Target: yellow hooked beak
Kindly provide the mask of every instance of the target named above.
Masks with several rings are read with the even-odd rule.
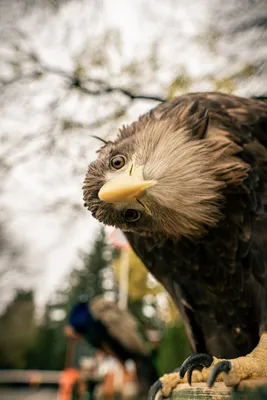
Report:
[[[130,167],[124,172],[120,174],[103,185],[98,194],[99,199],[106,202],[128,202],[132,201],[142,194],[143,191],[148,188],[155,185],[158,182],[154,180],[144,180],[143,176],[142,167],[137,167],[132,163]]]

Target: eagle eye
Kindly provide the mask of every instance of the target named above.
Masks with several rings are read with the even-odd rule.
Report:
[[[112,169],[115,169],[118,170],[125,166],[126,161],[125,157],[121,155],[117,155],[113,157],[112,157],[110,161],[110,165]]]
[[[138,220],[140,218],[141,214],[140,212],[134,209],[128,209],[124,212],[123,216],[125,221],[128,222],[134,222]]]

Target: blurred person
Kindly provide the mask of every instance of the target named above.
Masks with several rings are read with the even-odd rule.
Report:
[[[125,364],[127,360],[134,360],[136,367],[136,373],[141,392],[145,394],[158,375],[148,346],[138,330],[137,321],[129,311],[121,310],[115,302],[109,301],[100,296],[90,302],[82,300],[73,307],[69,317],[69,324],[65,327],[65,331],[68,336],[79,339],[84,339],[94,347],[100,349],[106,354],[115,357],[125,369]]]

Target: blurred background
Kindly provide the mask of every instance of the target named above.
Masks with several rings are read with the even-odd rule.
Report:
[[[101,143],[90,135],[113,139],[123,124],[128,124],[160,102],[189,91],[219,91],[245,96],[266,94],[267,74],[267,0],[197,0],[131,0],[0,0],[0,223],[0,383],[31,383],[36,399],[60,399],[57,388],[63,378],[61,372],[71,368],[80,371],[96,362],[102,365],[102,397],[113,398],[123,391],[128,378],[121,379],[117,391],[114,375],[109,384],[105,376],[116,369],[114,360],[104,360],[88,346],[72,343],[64,334],[64,328],[71,308],[85,291],[91,298],[100,294],[111,300],[118,301],[135,315],[152,346],[156,349],[155,362],[160,374],[170,371],[182,362],[190,350],[180,318],[164,290],[148,273],[138,258],[126,246],[120,246],[124,241],[118,233],[101,226],[82,205],[82,184],[88,165],[94,158]],[[28,398],[28,388],[13,395],[9,389],[0,387],[0,399],[12,399]],[[43,389],[41,384],[55,385],[56,389]],[[41,375],[33,371],[47,371],[47,375]]]

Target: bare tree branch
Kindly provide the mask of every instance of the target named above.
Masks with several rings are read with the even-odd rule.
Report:
[[[95,129],[100,127],[111,121],[120,117],[124,116],[127,110],[127,108],[126,107],[122,107],[108,115],[93,122],[89,124],[86,124],[71,120],[67,119],[62,120],[63,126],[63,130],[68,129],[80,129],[84,130]]]
[[[125,89],[121,87],[110,86],[106,84],[106,86],[101,89],[97,90],[91,90],[85,87],[82,81],[77,78],[74,77],[73,82],[72,80],[72,85],[80,90],[84,93],[91,95],[97,96],[108,93],[115,92],[119,92],[130,98],[132,100],[140,99],[147,100],[151,100],[161,102],[163,102],[167,100],[159,96],[148,95],[144,94],[135,94],[131,91],[127,89]],[[94,82],[93,78],[91,81]]]
[[[150,100],[159,102],[163,102],[168,100],[160,96],[145,94],[137,94],[128,89],[121,87],[109,85],[108,83],[102,80],[86,77],[84,79],[78,76],[78,73],[69,73],[61,69],[49,66],[42,62],[39,57],[34,51],[31,51],[26,54],[31,61],[36,65],[36,69],[37,70],[25,75],[21,74],[9,80],[0,80],[3,86],[11,85],[21,80],[38,78],[43,75],[44,72],[61,76],[69,81],[70,88],[75,88],[88,95],[97,96],[113,92],[119,92],[127,97],[131,100]],[[91,89],[87,87],[88,82],[89,83],[96,85],[100,87],[99,89]]]
[[[0,79],[0,85],[4,87],[7,87],[17,83],[25,80],[29,80],[33,79],[40,78],[41,75],[40,71],[35,71],[28,74],[22,75],[24,74],[20,74],[11,79],[7,80],[3,79]]]

